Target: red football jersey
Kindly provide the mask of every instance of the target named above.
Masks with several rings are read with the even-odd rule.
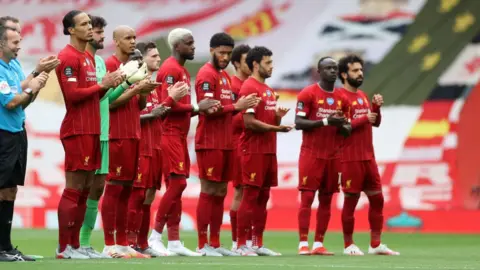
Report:
[[[341,89],[335,88],[333,92],[324,91],[317,83],[306,87],[297,95],[297,102],[296,115],[314,121],[318,121],[323,119],[334,113],[340,109],[348,118],[348,102],[342,93]],[[338,128],[333,126],[324,126],[309,130],[302,130],[302,137],[301,153],[309,155],[316,158],[327,159],[339,158],[344,141],[344,137],[338,133]]]
[[[114,109],[110,110],[110,139],[140,139],[141,135],[140,118],[139,120],[140,113],[139,102],[139,98],[136,96],[134,96],[125,104],[118,107]],[[114,54],[105,61],[106,68],[108,72],[112,72],[116,71],[121,66],[121,62]],[[125,90],[130,92],[132,88]]]
[[[84,52],[80,52],[71,45],[67,45],[57,56],[61,63],[56,68],[56,74],[64,98],[66,109],[66,113],[61,125],[60,132],[60,138],[64,138],[75,135],[86,134],[100,134],[100,122],[99,99],[101,87],[97,83],[95,65]]]
[[[188,133],[190,125],[190,120],[192,111],[191,98],[191,91],[189,90],[187,95],[173,105],[163,121],[162,128],[162,135],[169,135],[186,137]],[[178,62],[174,57],[169,57],[164,62],[157,73],[157,82],[161,83],[158,89],[161,94],[161,100],[166,100],[168,97],[168,87],[179,81],[182,81],[190,85],[190,75],[186,69],[181,65]]]
[[[253,113],[256,119],[270,125],[277,125],[276,120],[276,105],[277,103],[274,91],[267,85],[258,81],[252,77],[249,77],[243,84],[240,91],[240,97],[256,93],[258,97],[262,97],[260,103],[254,108],[247,109],[244,113]],[[241,152],[247,154],[253,153],[276,154],[276,132],[255,132],[249,129],[244,129],[244,130],[240,138],[241,144]]]
[[[360,90],[356,92],[351,92],[345,89],[340,89],[349,102],[349,114],[351,119],[352,129],[352,134],[345,141],[345,146],[343,150],[343,161],[351,161],[370,160],[375,158],[373,145],[372,124],[368,121],[367,114],[371,111],[375,112],[378,114],[375,126],[379,126],[381,121],[380,109],[377,105],[370,106],[369,100],[364,92]]]
[[[240,137],[244,129],[243,114],[239,113],[238,113],[233,116],[233,121],[232,125],[233,131],[233,142],[234,148],[238,146],[240,142]],[[237,101],[239,97],[240,89],[244,81],[240,80],[237,76],[232,76],[231,79],[232,96],[232,100],[235,102]]]
[[[152,125],[152,148],[155,149],[161,149],[161,140],[162,124],[162,120],[160,117],[152,119],[150,121]],[[152,105],[152,109],[160,105],[159,95],[157,91],[153,91],[148,95],[147,100],[147,105],[150,104]]]
[[[230,76],[223,70],[219,71],[210,63],[206,63],[199,71],[196,77],[195,87],[197,99],[197,102],[206,98],[212,98],[220,101],[223,108],[224,109],[212,115],[206,116],[203,114],[199,115],[199,121],[196,132],[195,141],[195,149],[214,149],[233,150],[233,144],[232,121],[234,112],[234,108],[232,100],[232,94]]]

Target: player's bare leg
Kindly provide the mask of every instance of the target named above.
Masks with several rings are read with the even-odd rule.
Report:
[[[298,215],[299,242],[298,253],[300,255],[310,255],[310,252],[308,240],[311,212],[311,207],[315,197],[315,191],[305,190],[300,190],[300,201],[301,199]]]
[[[354,226],[355,223],[354,212],[361,194],[353,193],[344,193],[344,202],[342,212],[342,224],[344,240],[344,255],[361,256],[365,254],[359,249],[359,247],[354,244],[353,238]]]
[[[371,232],[371,240],[370,245],[368,251],[369,254],[382,255],[400,255],[400,253],[396,251],[389,249],[386,245],[381,243],[381,235],[383,227],[383,220],[384,222],[383,213],[384,199],[382,191],[365,191],[369,201],[369,211],[368,216]]]
[[[311,254],[314,255],[333,255],[334,253],[329,251],[325,248],[323,243],[324,241],[324,237],[328,228],[328,226],[331,214],[331,206],[332,198],[333,194],[329,193],[324,193],[320,190],[318,195],[319,201],[319,206],[317,210],[317,222],[316,227],[315,238]]]
[[[66,179],[66,185],[59,202],[58,211],[59,233],[59,246],[56,252],[56,257],[60,259],[64,258],[81,259],[89,259],[89,257],[79,252],[78,249],[80,247],[79,238],[79,232],[84,218],[86,207],[86,203],[94,173],[93,171],[80,171],[68,171],[65,173]]]

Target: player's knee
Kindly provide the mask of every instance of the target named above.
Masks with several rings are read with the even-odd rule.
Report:
[[[155,188],[150,188],[152,189],[147,189],[146,194],[145,192],[145,197],[144,204],[149,205],[151,205],[153,202],[155,198],[156,190]]]
[[[373,195],[369,195],[367,196],[370,204],[370,207],[374,208],[383,209],[384,203],[384,197],[382,193],[380,192]]]
[[[344,192],[344,196],[347,197],[360,197],[360,193],[352,193]]]
[[[223,181],[221,184],[217,186],[216,193],[215,195],[221,197],[223,197],[227,195],[227,190],[228,188],[227,183],[223,183]]]
[[[17,192],[17,187],[8,187],[10,188],[6,188],[0,189],[0,201],[15,201]]]
[[[243,193],[243,189],[241,187],[237,187],[236,189],[235,187],[234,196],[234,201],[241,201]]]
[[[313,203],[315,195],[315,192],[311,191],[301,191],[301,206],[304,207],[311,207],[311,206]]]

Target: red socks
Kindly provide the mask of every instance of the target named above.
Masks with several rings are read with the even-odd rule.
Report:
[[[168,222],[173,226],[173,222],[180,219],[180,217],[169,217],[169,215],[173,215],[175,210],[179,215],[181,215],[181,198],[183,191],[186,187],[186,179],[183,175],[183,177],[168,178],[169,184],[167,189],[160,202],[157,212],[155,222],[155,231],[159,232],[163,231],[164,226],[168,219],[173,218],[175,221]],[[175,207],[180,207],[178,213],[178,209],[175,209],[174,205],[178,200],[180,204]]]
[[[329,221],[330,220],[331,212],[330,207],[331,209],[332,194],[319,194],[319,206],[317,212],[317,220],[315,236],[315,242],[322,242],[323,244],[325,234],[327,230]]]
[[[123,246],[128,246],[127,233],[127,218],[128,204],[132,188],[131,186],[122,186],[122,190],[119,197],[117,202],[116,225],[116,244]]]
[[[80,247],[80,241],[79,237],[81,228],[85,217],[85,212],[87,207],[86,202],[87,201],[90,189],[86,189],[84,190],[83,190],[80,196],[78,201],[77,212],[77,218],[75,222],[75,224],[72,230],[71,240],[70,243],[72,247],[76,249]]]
[[[213,202],[211,206],[212,208],[211,212],[210,231],[210,245],[215,248],[221,247],[220,246],[220,234],[221,226],[223,222],[224,204],[225,196],[212,196],[211,198]]]
[[[315,191],[309,191],[303,190],[305,191],[301,191],[301,201],[299,210],[298,215],[299,240],[302,241],[308,241],[309,230],[311,214],[311,207],[314,200],[315,195]]]
[[[344,245],[346,249],[349,246],[355,242],[353,242],[354,222],[355,224],[354,212],[357,204],[360,197],[358,193],[353,195],[344,197],[344,202],[342,212],[342,222],[344,241]]]
[[[384,198],[382,193],[369,196],[368,197],[370,203],[368,217],[370,225],[371,231],[371,242],[370,244],[373,249],[379,246],[381,242],[381,235],[383,227],[383,214]]]
[[[174,202],[175,203],[171,211],[171,213],[168,217],[167,223],[168,231],[168,240],[171,241],[175,241],[180,240],[179,233],[179,228],[181,220],[182,208],[182,203],[181,198]]]
[[[263,247],[263,234],[265,230],[267,217],[267,205],[270,195],[270,189],[260,189],[256,207],[253,214],[253,234],[252,238],[253,242],[253,246]]]
[[[150,227],[151,211],[151,205],[143,205],[142,208],[142,219],[140,229],[138,233],[137,240],[137,246],[143,250],[147,248],[148,248],[148,235]]]
[[[118,200],[122,191],[123,187],[119,185],[106,184],[105,187],[102,205],[101,206],[101,214],[104,232],[105,245],[110,246],[115,245],[115,236],[114,238],[115,230],[115,226]]]
[[[260,192],[259,188],[249,186],[245,186],[243,191],[243,195],[242,199],[237,215],[237,228],[238,242],[237,246],[240,247],[246,245],[247,235],[251,229],[252,221],[252,215],[257,206],[257,201],[259,197]]]
[[[198,248],[203,248],[205,244],[208,244],[208,228],[212,216],[213,200],[214,196],[204,193],[200,193],[199,199],[197,205],[197,222],[198,244]]]
[[[145,200],[145,189],[141,188],[133,187],[128,203],[127,226],[128,235],[127,235],[129,246],[137,246],[137,238],[142,224],[143,212],[142,214],[143,203]]]
[[[231,227],[232,241],[235,242],[237,241],[237,211],[231,210],[230,211],[230,219]]]
[[[78,212],[77,210],[81,195],[81,192],[73,189],[65,188],[62,194],[62,196],[59,202],[58,211],[59,237],[59,252],[63,252],[68,244],[70,244],[74,228],[78,219]]]

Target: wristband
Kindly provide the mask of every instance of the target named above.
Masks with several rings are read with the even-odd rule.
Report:
[[[323,120],[322,121],[324,126],[328,126],[328,119],[327,118],[323,118]]]
[[[32,74],[34,78],[38,76],[39,74],[40,76],[40,72],[38,72],[35,70],[33,70],[31,74]]]
[[[128,86],[131,86],[133,84],[129,82],[128,79],[124,81],[126,82]]]
[[[32,91],[34,91],[30,88],[28,88],[22,91],[30,96],[34,95],[33,94]]]
[[[193,109],[193,112],[198,112],[199,110],[199,106],[195,104],[192,105]]]

